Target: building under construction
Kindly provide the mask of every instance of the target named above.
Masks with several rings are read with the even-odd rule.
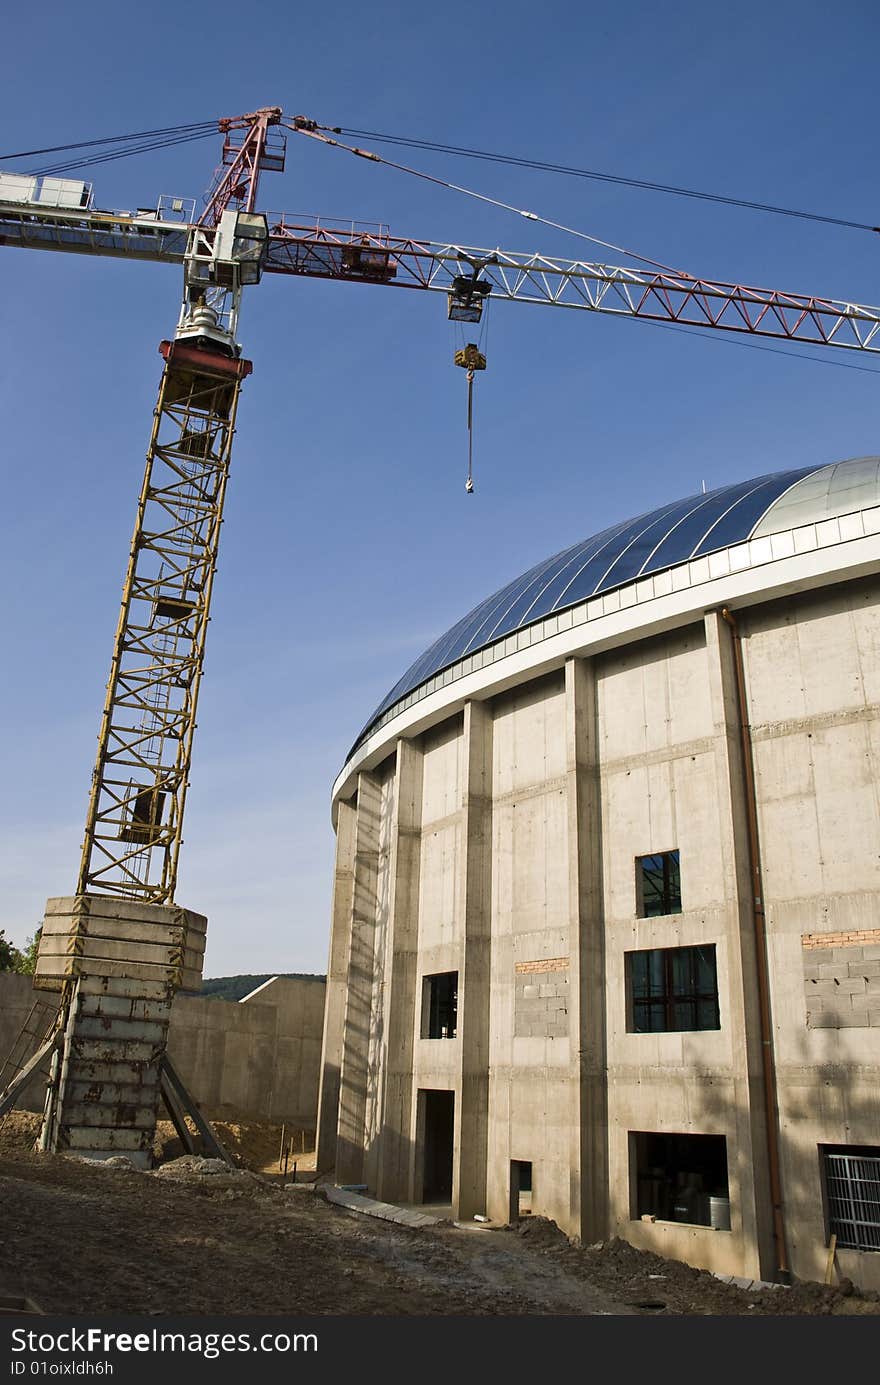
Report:
[[[338,856],[323,1064],[319,1164],[393,1199],[440,1201],[499,1222],[529,1209],[590,1240],[618,1233],[637,1245],[736,1274],[819,1278],[829,1247],[859,1284],[879,1284],[880,1122],[873,1099],[880,1048],[880,839],[877,798],[879,462],[864,459],[744,482],[620,524],[538,566],[485,602],[425,652],[369,720],[334,787]],[[176,330],[159,348],[164,362],[121,600],[76,884],[46,908],[34,983],[60,995],[60,1008],[44,1006],[8,1061],[0,1117],[41,1064],[51,1069],[40,1146],[148,1164],[161,1098],[187,1144],[187,1113],[210,1142],[211,1133],[165,1051],[173,995],[199,985],[207,919],[176,901],[178,863],[209,614],[240,390],[252,370],[237,335],[243,293],[273,274],[444,295],[448,320],[477,329],[490,298],[866,353],[880,353],[880,308],[699,278],[651,260],[623,267],[393,236],[383,227],[296,221],[259,211],[259,175],[284,170],[286,133],[422,178],[428,175],[334,138],[344,131],[268,106],[244,115],[110,139],[115,157],[223,133],[221,160],[203,207],[174,196],[133,212],[96,207],[91,185],[67,178],[95,153],[0,178],[0,245],[178,265],[184,281]],[[476,341],[453,357],[467,371],[469,434],[475,375],[487,362]]]
[[[870,458],[762,477],[691,498],[615,526],[537,566],[478,606],[418,659],[369,720],[334,786],[337,857],[319,1130],[319,1164],[389,1200],[450,1203],[455,1216],[504,1222],[526,1209],[591,1242],[617,1235],[644,1249],[750,1279],[822,1279],[835,1243],[839,1270],[864,1287],[880,1287],[880,722],[880,459]]]

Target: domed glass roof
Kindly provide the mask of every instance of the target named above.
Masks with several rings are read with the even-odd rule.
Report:
[[[359,740],[386,710],[440,670],[533,622],[639,578],[749,539],[880,503],[880,458],[873,457],[774,473],[676,501],[611,527],[541,562],[479,604],[429,647],[409,668],[370,717]]]

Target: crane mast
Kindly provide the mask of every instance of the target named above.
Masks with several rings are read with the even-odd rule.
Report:
[[[159,345],[164,362],[129,556],[101,724],[75,896],[48,900],[36,964],[35,987],[60,991],[59,1017],[27,1069],[50,1057],[51,1072],[40,1144],[44,1150],[74,1149],[96,1158],[121,1153],[147,1166],[161,1094],[188,1149],[185,1110],[200,1119],[165,1054],[171,1003],[177,988],[199,988],[207,920],[175,903],[177,871],[208,620],[240,390],[252,368],[236,340],[243,290],[268,274],[336,279],[446,294],[450,319],[476,323],[488,297],[873,353],[880,352],[880,309],[827,298],[753,288],[655,268],[645,270],[392,236],[381,226],[310,224],[257,210],[260,175],[284,169],[286,130],[310,133],[315,123],[268,108],[218,122],[224,141],[220,164],[201,215],[187,199],[162,198],[155,211],[96,210],[85,183],[53,199],[47,178],[0,174],[0,245],[177,264],[183,268],[184,289],[175,335]],[[0,1097],[0,1116],[12,1103],[22,1075]]]
[[[223,160],[201,219],[187,228],[182,305],[175,336],[159,344],[164,363],[129,555],[90,792],[80,869],[75,896],[48,900],[36,964],[35,985],[62,992],[40,1145],[44,1150],[75,1149],[97,1158],[119,1153],[148,1166],[160,1096],[164,1096],[182,1137],[186,1135],[185,1112],[193,1109],[165,1053],[172,998],[177,988],[199,989],[207,920],[173,902],[208,621],[240,389],[252,368],[235,339],[243,289],[261,278],[267,232],[265,219],[253,211],[261,171],[283,167],[283,146],[270,146],[268,133],[281,111],[269,108],[224,124]]]
[[[89,802],[77,895],[95,892],[162,905],[173,900],[198,695],[240,386],[251,370],[251,362],[222,354],[210,337],[197,339],[210,344],[195,346],[185,337],[161,343],[165,360],[125,580]],[[189,315],[192,329],[216,330],[216,315],[204,305]]]

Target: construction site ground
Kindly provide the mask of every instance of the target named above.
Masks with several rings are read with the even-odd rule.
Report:
[[[534,1216],[507,1228],[440,1226],[410,1229],[331,1206],[312,1186],[285,1187],[291,1179],[276,1172],[281,1129],[249,1123],[217,1123],[215,1127],[241,1168],[211,1173],[203,1160],[180,1157],[173,1131],[160,1128],[157,1148],[170,1157],[150,1173],[136,1171],[122,1159],[105,1166],[73,1157],[33,1153],[38,1117],[14,1112],[0,1128],[0,1294],[29,1297],[45,1313],[336,1315],[799,1315],[880,1313],[878,1295],[862,1295],[847,1283],[744,1290],[682,1263],[639,1252],[620,1240],[589,1247],[572,1244],[553,1223]],[[314,1155],[308,1150],[298,1161],[297,1180],[313,1179]]]

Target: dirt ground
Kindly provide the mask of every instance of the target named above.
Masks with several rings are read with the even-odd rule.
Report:
[[[124,1162],[103,1166],[67,1156],[37,1155],[31,1151],[38,1118],[17,1112],[0,1127],[0,1294],[27,1295],[46,1313],[381,1315],[802,1315],[880,1312],[878,1295],[861,1296],[844,1283],[831,1288],[810,1284],[750,1293],[722,1283],[710,1274],[636,1250],[620,1240],[589,1248],[572,1244],[553,1223],[535,1216],[508,1228],[439,1226],[414,1231],[332,1206],[310,1184],[264,1172],[276,1161],[281,1131],[274,1127],[219,1122],[217,1132],[241,1165],[240,1171],[204,1172],[203,1162],[177,1158],[173,1132],[159,1128],[159,1148],[172,1157],[150,1173],[137,1172]],[[300,1156],[299,1181],[315,1177],[303,1168],[311,1155]]]

